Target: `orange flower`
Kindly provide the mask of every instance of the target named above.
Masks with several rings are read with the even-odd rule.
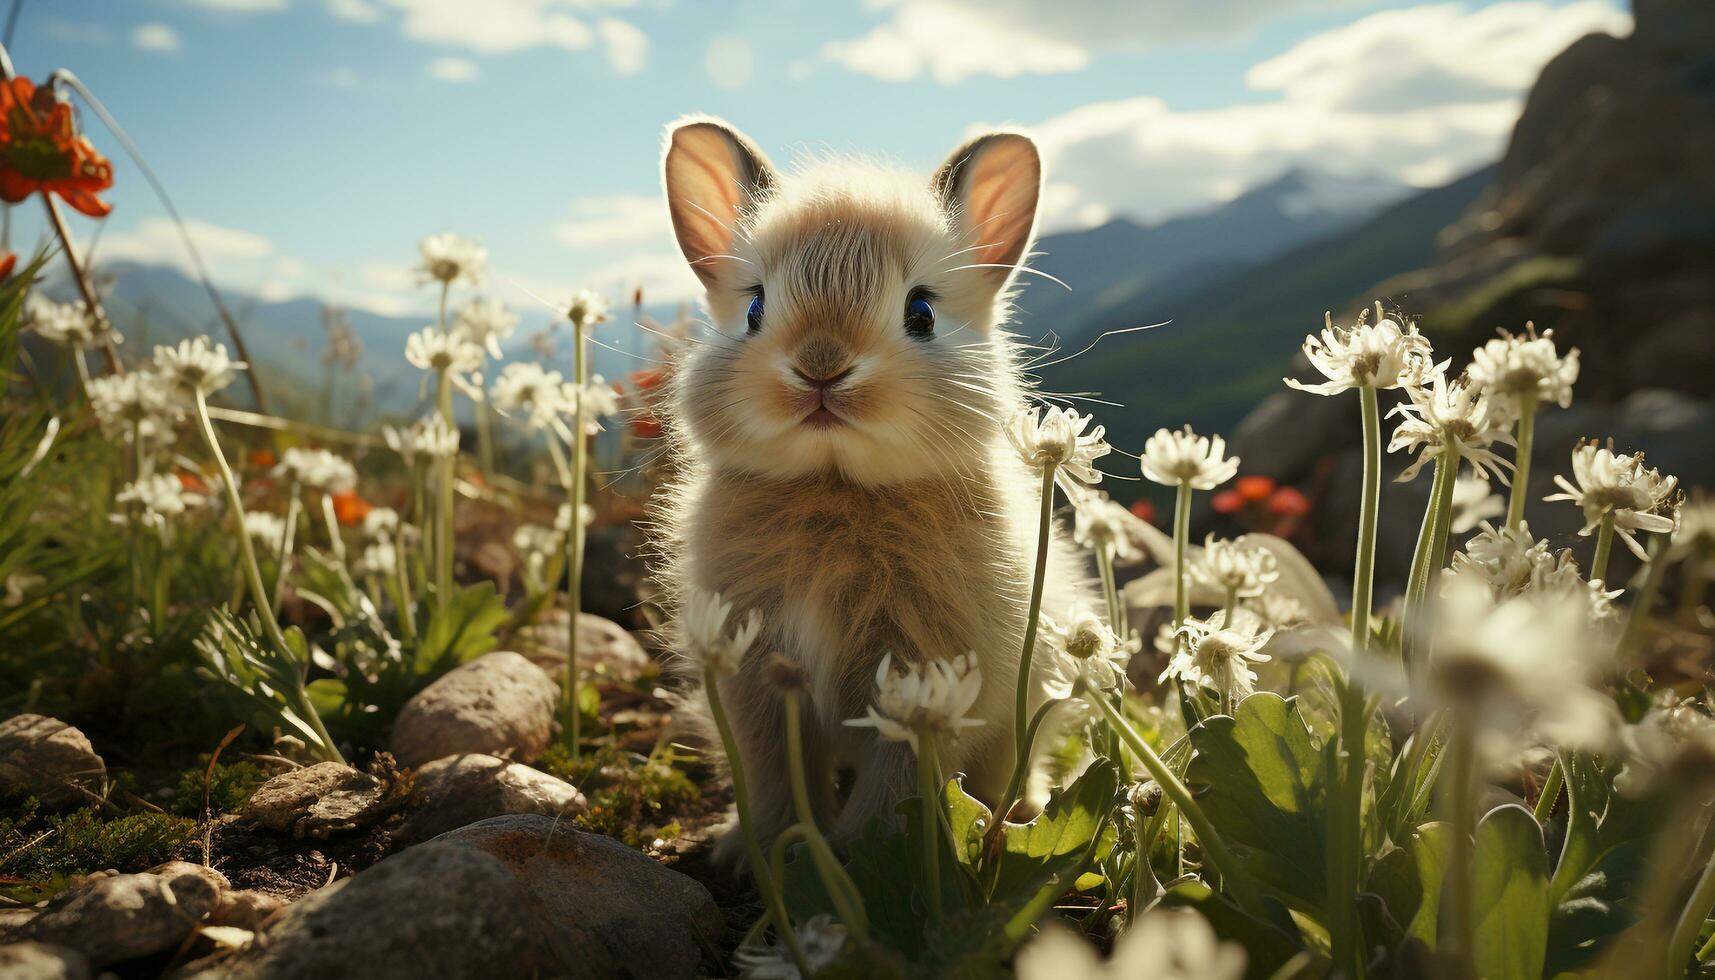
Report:
[[[1274,480],[1268,476],[1254,475],[1240,476],[1234,483],[1234,488],[1240,497],[1247,502],[1263,501],[1274,491],[1276,485]]]
[[[1244,508],[1246,504],[1246,500],[1237,489],[1227,489],[1216,493],[1211,500],[1212,507],[1216,512],[1224,514],[1236,513]]]
[[[1153,524],[1156,516],[1156,509],[1153,503],[1147,499],[1139,499],[1130,505],[1129,509],[1132,514],[1145,522]]]
[[[71,207],[90,217],[105,217],[112,206],[96,196],[113,185],[112,165],[85,137],[77,133],[71,105],[57,99],[49,88],[39,89],[26,77],[0,82],[0,199],[16,205],[35,193],[58,194]]]
[[[662,433],[663,428],[661,423],[655,416],[636,416],[630,420],[630,426],[633,434],[639,438],[647,439],[659,437]]]
[[[354,490],[346,490],[332,494],[333,507],[336,519],[342,526],[356,526],[362,523],[364,519],[375,506],[364,499]]]
[[[17,254],[9,251],[0,252],[0,280],[10,277],[17,263]]]
[[[1309,500],[1303,493],[1292,487],[1286,486],[1274,491],[1267,501],[1267,507],[1272,513],[1285,517],[1299,517],[1308,513],[1311,506]]]
[[[633,372],[630,376],[630,380],[634,388],[640,391],[649,391],[659,386],[666,379],[666,372],[660,368],[652,368]]]
[[[207,494],[210,488],[200,475],[194,472],[181,470],[176,474],[182,488],[186,491],[199,494]]]
[[[277,459],[274,453],[268,449],[255,449],[248,454],[248,462],[251,467],[257,469],[272,469],[277,463]]]

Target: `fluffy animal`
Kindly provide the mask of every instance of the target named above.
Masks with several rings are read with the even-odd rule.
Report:
[[[1018,342],[1003,329],[1017,273],[1031,245],[1042,181],[1039,155],[1030,138],[1003,131],[963,144],[928,178],[859,160],[823,159],[783,173],[745,136],[717,118],[688,118],[668,128],[663,166],[666,201],[677,242],[705,289],[709,331],[691,344],[676,367],[669,425],[683,474],[660,498],[657,573],[670,607],[688,586],[721,593],[740,616],[760,610],[762,632],[738,673],[718,681],[751,789],[752,820],[765,845],[793,822],[780,691],[765,668],[776,653],[796,665],[805,685],[805,761],[818,823],[841,839],[875,818],[894,819],[896,803],[915,792],[911,747],[842,723],[863,716],[884,654],[898,664],[976,655],[983,690],[970,715],[983,721],[941,748],[945,767],[965,773],[968,790],[992,803],[1003,794],[1014,757],[1012,712],[1039,521],[1040,477],[1027,470],[1003,435],[1003,422],[1028,401]],[[1085,596],[1088,573],[1055,529],[1043,610],[1056,618]],[[721,843],[720,856],[734,860],[743,846],[734,833]]]

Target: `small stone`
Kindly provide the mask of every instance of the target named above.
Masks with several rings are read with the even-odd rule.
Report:
[[[634,681],[653,665],[652,659],[632,633],[610,619],[588,613],[580,613],[578,620],[578,643],[580,666],[583,671],[626,682]],[[566,659],[567,612],[563,610],[553,610],[543,615],[543,621],[525,630],[526,651],[531,660],[555,677],[564,670]]]
[[[56,719],[34,714],[19,714],[0,724],[0,785],[34,795],[46,806],[55,808],[85,805],[102,795],[106,787],[106,770],[103,761],[81,731]]]
[[[491,817],[509,814],[541,814],[551,816],[570,816],[582,812],[588,805],[583,795],[569,783],[535,769],[490,755],[470,754],[438,759],[418,768],[411,799],[413,812],[398,834],[402,840],[422,840]]]
[[[89,980],[92,974],[88,957],[74,949],[31,941],[0,945],[0,976],[13,980]]]
[[[25,935],[34,940],[79,950],[97,967],[154,954],[176,946],[214,911],[229,884],[223,875],[209,868],[183,862],[171,862],[144,873],[95,875],[57,897],[24,930]]]
[[[515,652],[493,652],[454,669],[411,698],[397,716],[391,742],[392,751],[402,765],[417,766],[454,754],[485,753],[527,763],[547,750],[553,736],[553,720],[560,690],[543,670]]]
[[[284,898],[255,889],[242,889],[225,892],[210,918],[211,924],[253,930],[257,929],[268,917],[289,904]]]
[[[243,815],[268,829],[290,833],[297,838],[325,838],[331,834],[353,830],[373,822],[385,813],[387,808],[387,786],[382,780],[342,764],[330,761],[276,775],[257,789],[244,808]]]

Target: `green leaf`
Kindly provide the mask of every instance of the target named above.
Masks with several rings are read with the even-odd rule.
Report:
[[[1370,873],[1367,888],[1382,899],[1390,915],[1403,929],[1405,939],[1419,941],[1432,949],[1437,942],[1439,905],[1451,841],[1445,824],[1436,822],[1423,825],[1411,831],[1405,842],[1380,858]]]
[[[1549,931],[1549,877],[1542,831],[1530,811],[1513,803],[1493,809],[1477,827],[1474,856],[1473,909],[1476,928],[1474,958],[1479,976],[1489,980],[1539,980],[1543,975]]]
[[[1660,827],[1664,810],[1657,799],[1631,799],[1610,790],[1610,776],[1592,756],[1571,752],[1561,755],[1568,797],[1567,831],[1549,891],[1552,910],[1549,945],[1549,969],[1556,973],[1571,971],[1592,958],[1605,939],[1621,932],[1636,920],[1634,904],[1653,836]]]
[[[321,678],[306,685],[306,693],[312,705],[320,717],[325,719],[339,714],[345,707],[348,695],[346,684],[337,678]]]
[[[964,790],[962,776],[955,776],[947,782],[943,792],[943,801],[947,814],[959,863],[974,869],[982,859],[985,839],[993,820],[991,809]]]
[[[1119,778],[1118,768],[1105,759],[1096,759],[1072,785],[1053,795],[1042,813],[1026,824],[1007,824],[1004,830],[1004,847],[993,894],[996,900],[1028,898],[1052,876],[1058,875],[1069,884],[1086,858],[1100,859],[1111,848],[1115,832],[1106,819],[1115,802]]]
[[[497,632],[507,620],[507,610],[493,583],[483,582],[454,592],[450,600],[433,611],[422,634],[415,653],[415,664],[418,675],[426,678],[436,676],[496,648]]]
[[[1298,710],[1297,702],[1263,691],[1243,699],[1232,717],[1217,716],[1204,720],[1188,734],[1195,752],[1185,777],[1217,832],[1266,890],[1285,898],[1288,905],[1320,908],[1325,890],[1323,820],[1326,773],[1323,758]]]
[[[1278,925],[1253,917],[1212,891],[1207,884],[1192,877],[1167,888],[1160,903],[1165,908],[1192,908],[1203,914],[1220,938],[1241,944],[1247,952],[1246,980],[1266,980],[1301,951],[1301,945],[1290,932]],[[1283,921],[1291,923],[1285,910],[1273,905]]]

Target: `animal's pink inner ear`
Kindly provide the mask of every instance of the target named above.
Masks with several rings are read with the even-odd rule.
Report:
[[[664,176],[670,216],[679,245],[693,269],[707,284],[717,278],[720,257],[730,254],[742,210],[756,190],[763,165],[736,134],[714,123],[693,123],[674,129],[664,165]]]
[[[1034,225],[1041,181],[1040,161],[1034,145],[1025,137],[1003,134],[985,140],[979,145],[966,165],[962,183],[962,226],[969,241],[977,247],[971,261],[1011,267],[1020,262],[1029,244]]]

